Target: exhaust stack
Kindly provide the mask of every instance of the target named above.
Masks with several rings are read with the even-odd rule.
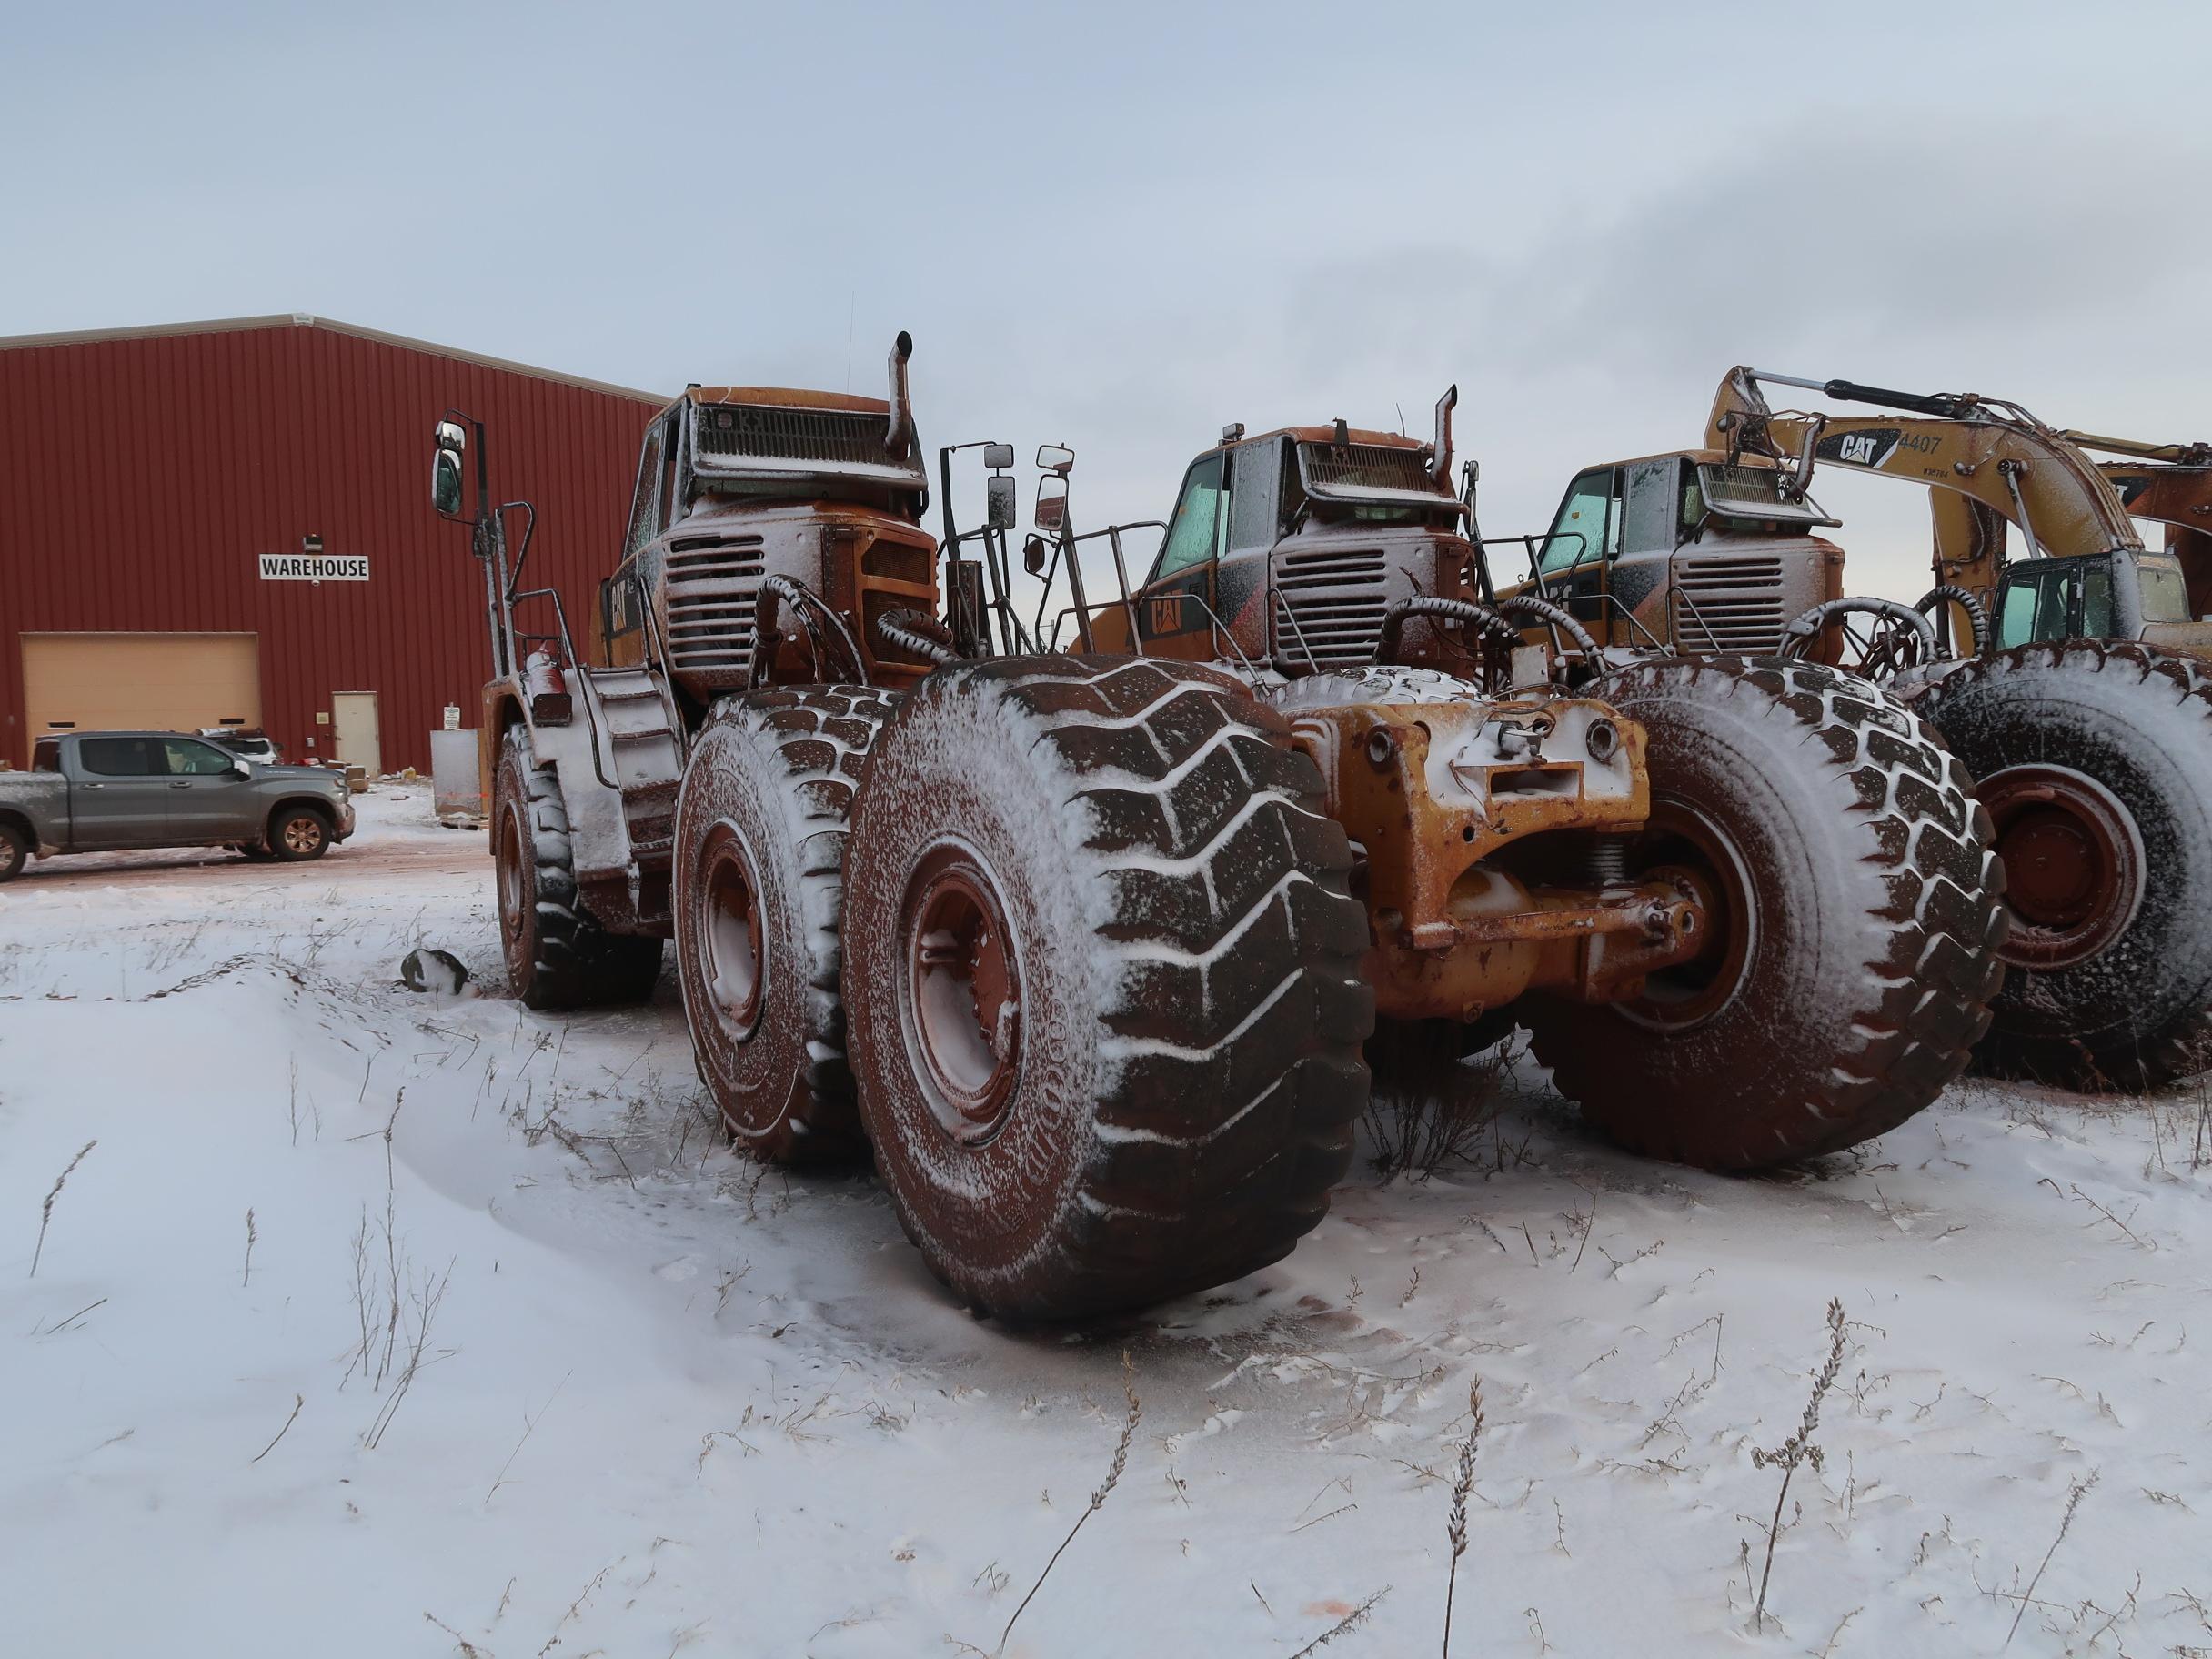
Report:
[[[889,418],[887,431],[887,448],[895,453],[902,451],[910,442],[914,429],[910,407],[907,365],[912,352],[912,341],[909,332],[902,330],[897,335],[889,360]]]
[[[1448,487],[1453,457],[1452,414],[1457,400],[1457,390],[1455,383],[1438,399],[1434,412],[1433,453],[1431,468],[1432,478],[1439,485]]]

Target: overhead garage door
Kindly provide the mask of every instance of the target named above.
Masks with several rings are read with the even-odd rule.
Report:
[[[227,723],[261,724],[256,635],[247,634],[77,633],[21,635],[28,735],[34,739],[55,728],[191,729]]]

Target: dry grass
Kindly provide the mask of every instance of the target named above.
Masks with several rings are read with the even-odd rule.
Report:
[[[1479,1377],[1471,1379],[1469,1386],[1470,1425],[1459,1454],[1447,1526],[1450,1558],[1443,1638],[1443,1659],[1449,1659],[1453,1610],[1458,1563],[1466,1548],[1466,1502],[1472,1488],[1483,1416]]]
[[[1822,1467],[1824,1453],[1810,1438],[1816,1431],[1823,1400],[1841,1372],[1845,1339],[1845,1313],[1840,1299],[1832,1299],[1827,1308],[1826,1321],[1831,1344],[1825,1362],[1815,1375],[1799,1426],[1781,1446],[1773,1452],[1754,1449],[1755,1467],[1780,1466],[1784,1473],[1766,1541],[1765,1554],[1755,1609],[1754,1630],[1762,1627],[1774,1556],[1791,1481],[1799,1466],[1809,1462],[1816,1472]]]
[[[1003,1653],[1015,1624],[1089,1518],[1102,1507],[1126,1469],[1128,1455],[1142,1411],[1141,1399],[1134,1388],[1134,1367],[1126,1351],[1122,1356],[1126,1413],[1118,1443],[1103,1481],[1091,1493],[1090,1502],[1048,1562],[1033,1585],[1010,1617],[993,1654]]]
[[[27,1277],[35,1278],[43,1254],[43,1247],[55,1202],[70,1176],[97,1143],[96,1138],[86,1142],[61,1171],[42,1204],[42,1219]]]
[[[1517,1039],[1510,1039],[1478,1057],[1463,1060],[1458,1056],[1459,1028],[1439,1021],[1411,1027],[1393,1027],[1378,1033],[1368,1048],[1375,1080],[1364,1117],[1373,1146],[1373,1168],[1385,1178],[1403,1174],[1425,1178],[1453,1161],[1472,1161],[1478,1143],[1498,1119],[1505,1080],[1522,1048]]]

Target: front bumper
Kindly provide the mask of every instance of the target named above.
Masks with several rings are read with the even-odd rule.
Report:
[[[357,812],[350,800],[342,800],[337,804],[334,840],[340,842],[347,840],[355,831],[357,821]]]

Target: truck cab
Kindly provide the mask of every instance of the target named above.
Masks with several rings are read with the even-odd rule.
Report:
[[[874,637],[874,619],[891,610],[936,611],[935,541],[920,526],[929,488],[910,417],[885,399],[785,388],[693,386],[653,419],[644,435],[629,518],[618,565],[599,588],[592,656],[601,667],[636,668],[664,658],[669,678],[697,706],[748,684],[755,649],[755,609],[763,579],[776,574],[803,583],[833,607],[861,620],[855,638],[870,676],[901,687],[919,678],[925,665],[884,649]],[[804,655],[804,625],[787,616],[788,630],[771,644],[766,679],[787,684],[819,677]]]
[[[1698,653],[1770,653],[1779,649],[1786,625],[1811,607],[1840,596],[1844,552],[1814,531],[1839,524],[1805,496],[1793,499],[1783,490],[1783,475],[1770,465],[1731,463],[1724,451],[1696,449],[1588,468],[1573,479],[1546,533],[1530,539],[1531,578],[1516,589],[1561,603],[1606,646],[1656,646]]]
[[[1118,599],[1099,608],[1093,628],[1096,649],[1210,661],[1241,658],[1292,677],[1371,662],[1387,610],[1398,600],[1422,594],[1469,599],[1473,548],[1462,531],[1466,508],[1448,487],[1449,432],[1440,407],[1438,443],[1426,444],[1395,434],[1332,426],[1286,427],[1249,437],[1234,426],[1188,468],[1152,567],[1126,607]],[[1408,628],[1403,660],[1426,667],[1459,669],[1461,653],[1424,621]]]

